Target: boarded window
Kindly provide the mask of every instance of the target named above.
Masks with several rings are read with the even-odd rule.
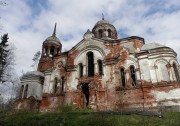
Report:
[[[132,86],[134,86],[137,84],[136,80],[137,82],[136,78],[136,75],[134,66],[132,64],[130,67],[131,76]]]
[[[23,95],[24,85],[22,85],[20,90],[19,99],[21,99]]]
[[[111,35],[112,33],[110,29],[108,29],[108,37],[111,38]]]
[[[175,75],[177,82],[180,82],[179,72],[178,71],[177,66],[174,62],[173,65],[173,67]]]
[[[120,69],[121,73],[121,78],[122,86],[125,87],[126,85],[126,80],[125,73],[125,69],[123,68]]]
[[[103,67],[102,60],[98,60],[97,63],[98,61],[98,71],[99,75],[102,75],[103,73]]]
[[[80,78],[83,77],[83,64],[81,62],[79,65],[79,76]]]
[[[169,81],[170,80],[168,72],[166,65],[166,63],[161,61],[162,62],[158,62],[157,66],[158,72],[157,71],[158,82],[165,81]]]
[[[102,38],[103,36],[103,32],[100,28],[99,33],[99,38]]]
[[[28,85],[26,85],[24,93],[24,98],[27,98],[28,89]]]
[[[93,52],[89,52],[87,53],[88,65],[88,77],[90,77],[94,76],[94,57]]]

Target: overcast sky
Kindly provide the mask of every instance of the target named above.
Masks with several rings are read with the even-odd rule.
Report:
[[[148,43],[156,42],[170,47],[174,49],[178,54],[180,58],[180,0],[113,0],[6,0],[7,6],[0,6],[0,26],[1,24],[0,36],[7,32],[9,35],[9,42],[13,43],[16,47],[16,68],[18,75],[22,71],[26,72],[33,69],[31,68],[33,55],[41,49],[43,41],[48,37],[52,35],[55,22],[57,22],[57,37],[60,39],[63,46],[63,51],[70,49],[81,40],[83,39],[83,35],[88,29],[92,30],[93,27],[97,21],[101,20],[102,16],[101,16],[103,12],[106,20],[107,20],[115,26],[118,32],[118,37],[121,38],[132,36],[139,36],[145,38],[145,42]]]

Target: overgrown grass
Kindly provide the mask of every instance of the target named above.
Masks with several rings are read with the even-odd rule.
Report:
[[[178,112],[169,112],[163,113],[163,118],[154,117],[137,115],[120,115],[106,114],[100,113],[102,114],[97,114],[89,112],[89,110],[84,111],[80,109],[74,109],[73,110],[71,106],[67,106],[59,108],[53,112],[45,113],[36,112],[32,112],[10,113],[0,113],[0,126],[127,126],[176,126],[180,126],[180,113]]]

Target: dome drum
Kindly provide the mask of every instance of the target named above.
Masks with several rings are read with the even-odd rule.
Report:
[[[101,39],[102,38],[107,39],[105,38],[117,39],[117,32],[114,26],[107,21],[105,20],[100,20],[102,21],[98,21],[95,25],[92,31],[94,34],[96,38],[100,38]]]

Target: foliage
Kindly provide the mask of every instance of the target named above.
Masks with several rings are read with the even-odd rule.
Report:
[[[3,74],[4,74],[7,62],[8,53],[9,51],[7,47],[8,47],[8,44],[7,44],[9,37],[8,39],[8,34],[4,34],[1,38],[0,49],[0,82],[3,81]]]
[[[33,62],[34,63],[30,66],[33,67],[36,71],[37,69],[37,68],[39,60],[41,53],[42,52],[38,51],[34,54],[33,60],[32,58]]]

